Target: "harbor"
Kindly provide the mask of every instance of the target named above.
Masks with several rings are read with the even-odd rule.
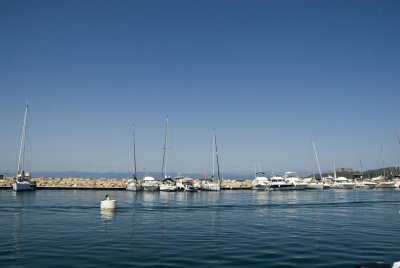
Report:
[[[103,178],[31,178],[36,184],[36,190],[126,190],[131,179]],[[277,177],[275,176],[272,181],[266,178],[258,177],[254,179],[240,180],[221,180],[220,186],[220,190],[272,190],[277,184],[282,191],[286,187],[290,187],[289,190],[311,190],[309,187],[319,185],[309,178],[303,179],[297,178],[293,181],[293,177],[285,179],[284,177]],[[400,187],[400,181],[398,177],[393,180],[386,180],[378,177],[374,182],[370,180],[360,181],[354,180],[350,181],[344,180],[344,177],[339,177],[335,180],[331,178],[326,178],[319,184],[326,189],[353,189],[366,188],[370,189],[377,188],[391,188],[395,189]],[[0,189],[12,189],[13,177],[3,177],[0,181]],[[192,183],[200,190],[203,180],[199,179],[191,179]],[[154,181],[158,185],[162,185],[163,181]],[[143,179],[136,182],[141,186],[143,183]],[[172,180],[172,185],[177,185],[176,181]],[[298,186],[304,184],[304,188]]]

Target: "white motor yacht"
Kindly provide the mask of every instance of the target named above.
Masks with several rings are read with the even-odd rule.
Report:
[[[157,182],[153,177],[149,176],[145,176],[143,180],[143,187],[145,191],[155,191],[159,190],[158,180]]]
[[[284,177],[286,182],[294,186],[294,190],[305,190],[308,185],[309,184],[304,182],[297,176],[296,172],[285,172],[285,173]]]
[[[256,177],[252,182],[252,189],[255,190],[268,190],[269,186],[270,186],[268,178],[265,176],[265,172],[258,172],[256,173]]]
[[[396,182],[394,181],[382,181],[378,183],[377,182],[376,188],[396,188],[397,186],[396,187]]]
[[[347,178],[343,177],[336,177],[338,178],[334,178],[334,181],[332,185],[331,184],[331,188],[336,189],[353,189],[354,187],[354,183],[350,182]]]
[[[295,187],[291,184],[287,183],[283,177],[278,176],[274,176],[270,178],[270,185],[269,190],[293,190]]]
[[[364,181],[360,180],[362,181],[355,180],[354,184],[354,188],[363,189],[372,189],[376,187],[376,183],[368,181]]]

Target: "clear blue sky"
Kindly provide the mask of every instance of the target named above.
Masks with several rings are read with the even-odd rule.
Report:
[[[0,172],[13,172],[16,168],[25,101],[29,96],[30,108],[28,150],[28,168],[33,171],[130,171],[132,159],[132,123],[136,124],[138,170],[161,171],[165,117],[170,117],[170,156],[168,169],[177,172],[211,172],[211,132],[216,128],[222,172],[253,173],[253,162],[258,161],[264,170],[314,170],[310,134],[314,133],[322,170],[331,170],[333,166],[358,168],[361,158],[364,170],[382,167],[381,145],[387,165],[397,165],[396,132],[400,132],[400,1],[129,1],[15,1],[1,0],[0,5]]]

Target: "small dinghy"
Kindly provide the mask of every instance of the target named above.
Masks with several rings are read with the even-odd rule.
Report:
[[[110,200],[108,195],[107,194],[105,200],[102,200],[100,206],[102,211],[103,210],[114,211],[116,208],[116,200]]]

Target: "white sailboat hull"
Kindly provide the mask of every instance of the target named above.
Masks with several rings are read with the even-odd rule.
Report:
[[[335,183],[330,187],[333,189],[352,189],[354,188],[354,184],[352,183]]]
[[[173,185],[167,185],[161,184],[159,187],[159,189],[160,191],[169,192],[177,191],[178,187],[177,189],[177,186]]]
[[[395,183],[396,182],[391,182],[391,181],[389,182],[382,182],[377,184],[376,187],[377,188],[396,188]]]
[[[306,188],[306,189],[313,190],[323,190],[323,183],[309,183],[307,187]]]
[[[25,181],[23,182],[16,182],[12,184],[13,190],[16,191],[29,191],[36,190],[36,183],[31,181]]]
[[[259,190],[263,191],[268,190],[269,186],[268,184],[256,184],[252,186],[252,190]]]
[[[143,188],[144,186],[144,191],[156,191],[160,188],[159,187],[158,185],[144,185]]]
[[[209,184],[202,184],[201,186],[201,190],[210,191],[220,191],[220,186],[217,184],[207,183]]]
[[[295,183],[294,186],[294,190],[305,190],[307,188],[308,184],[306,183]]]
[[[141,191],[143,190],[143,186],[138,184],[135,182],[129,182],[126,187],[126,190],[129,191]]]
[[[142,191],[143,189],[144,188],[140,185],[128,185],[126,188],[127,191]]]

